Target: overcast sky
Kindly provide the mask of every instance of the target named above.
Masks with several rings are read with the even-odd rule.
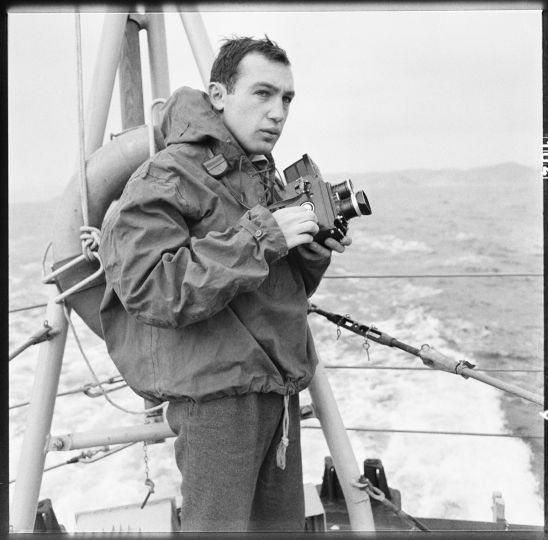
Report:
[[[218,50],[222,38],[234,34],[260,37],[266,33],[287,51],[292,63],[297,93],[284,133],[274,152],[280,170],[308,152],[323,173],[385,171],[412,168],[466,168],[512,161],[531,166],[540,166],[542,130],[541,12],[537,10],[433,11],[359,11],[359,4],[350,4],[354,11],[327,11],[328,3],[319,7],[325,11],[264,12],[266,4],[257,4],[258,11],[236,12],[204,12],[202,16],[214,51]],[[60,194],[71,175],[77,153],[77,117],[74,15],[69,13],[9,13],[8,18],[9,165],[10,202],[48,199]],[[203,87],[179,16],[172,12],[165,15],[172,90],[184,85]],[[86,100],[105,14],[89,13],[82,15],[84,78]],[[116,88],[106,136],[121,129]]]

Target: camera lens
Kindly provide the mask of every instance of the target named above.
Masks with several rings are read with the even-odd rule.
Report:
[[[365,193],[362,189],[355,194],[355,195],[357,203],[361,213],[361,215],[370,215],[372,212],[369,202]]]
[[[366,196],[363,190],[361,190],[355,193],[351,193],[350,197],[343,200],[339,201],[339,212],[346,220],[358,216],[371,214],[371,209]]]
[[[354,191],[352,182],[349,178],[345,181],[331,186],[332,191],[338,196],[340,200],[349,198]]]
[[[343,200],[339,201],[339,212],[345,219],[349,219],[360,215],[358,206],[354,204],[353,197],[350,197]]]

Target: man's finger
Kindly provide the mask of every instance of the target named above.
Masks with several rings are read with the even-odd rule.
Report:
[[[339,253],[343,253],[345,249],[345,247],[340,243],[333,238],[327,238],[324,243],[325,246],[330,249]]]
[[[352,242],[352,238],[348,236],[343,237],[343,238],[340,243],[344,246],[350,246]]]

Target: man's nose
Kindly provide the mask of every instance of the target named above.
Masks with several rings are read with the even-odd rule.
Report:
[[[277,122],[281,122],[285,118],[286,114],[282,98],[278,98],[274,99],[269,110],[268,115],[269,118]]]

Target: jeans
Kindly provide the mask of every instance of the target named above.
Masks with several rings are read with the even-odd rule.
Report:
[[[227,397],[205,402],[180,401],[170,403],[166,414],[169,425],[178,436],[175,442],[175,458],[182,475],[182,531],[304,531],[304,502],[300,438],[300,412],[298,395],[291,396],[289,403],[289,445],[286,451],[286,465],[284,471],[276,466],[276,448],[282,436],[282,420],[284,411],[283,396],[277,394],[251,393],[243,396]]]

